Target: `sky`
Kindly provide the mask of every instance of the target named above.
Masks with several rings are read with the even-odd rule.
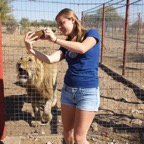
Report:
[[[27,18],[31,21],[38,20],[36,21],[45,20],[52,20],[52,22],[55,18],[55,17],[60,10],[64,8],[70,8],[74,10],[79,18],[80,20],[81,18],[82,11],[85,11],[96,8],[101,8],[103,3],[109,2],[109,4],[112,4],[117,3],[119,4],[113,6],[117,8],[125,4],[126,0],[123,1],[122,0],[82,0],[13,0],[11,4],[13,9],[13,12],[12,12],[17,21],[20,21],[22,17],[23,18]],[[131,13],[137,13],[143,11],[142,12],[144,11],[144,6],[138,5],[140,6],[133,6],[131,9]],[[123,8],[118,8],[117,10],[121,15],[125,16],[125,7],[121,7]],[[138,3],[140,4],[144,4],[143,1],[144,0],[142,0]],[[138,1],[136,0],[129,0],[132,2]],[[117,2],[119,2],[121,1],[123,2],[119,3]],[[137,14],[135,15],[137,18]],[[133,18],[134,19],[135,19],[134,15]]]
[[[89,2],[86,0],[50,0],[14,0],[12,3],[13,11],[14,9],[13,13],[17,20],[19,20],[23,17],[29,18],[31,20],[39,20],[43,19],[48,20],[54,20],[57,13],[62,9],[67,7],[73,9],[77,14],[80,19],[81,15],[81,12],[88,9],[95,7],[101,3],[105,2],[105,0],[89,0]]]

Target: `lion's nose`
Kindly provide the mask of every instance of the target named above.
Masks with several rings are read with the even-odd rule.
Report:
[[[21,63],[17,63],[16,68],[19,69],[21,65]]]

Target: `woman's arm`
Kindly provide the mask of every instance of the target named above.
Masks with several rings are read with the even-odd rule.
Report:
[[[70,50],[71,51],[78,53],[83,54],[93,47],[97,42],[97,39],[91,36],[88,37],[82,42],[69,41],[58,38],[56,38],[56,37],[50,28],[47,28],[45,29],[46,39],[50,41],[58,44],[66,49]]]
[[[50,64],[58,62],[64,59],[63,52],[60,50],[59,50],[55,52],[50,55],[47,55],[42,53],[38,51],[33,49],[33,52],[30,53],[32,54],[39,59],[45,62]]]
[[[97,41],[98,40],[93,37],[87,37],[82,43],[80,42],[69,41],[63,40],[58,38],[56,41],[56,43],[69,50],[77,53],[83,54],[93,47],[97,42]]]
[[[35,38],[37,37],[32,37],[33,33],[29,33],[31,32],[27,33],[24,40],[26,48],[29,52],[39,59],[45,62],[50,64],[53,63],[61,61],[64,57],[63,52],[60,50],[57,51],[50,55],[47,55],[40,52],[34,49],[33,48],[33,43],[35,42]]]

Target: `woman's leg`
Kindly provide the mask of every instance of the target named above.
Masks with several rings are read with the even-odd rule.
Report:
[[[63,126],[64,132],[64,138],[66,142],[66,144],[74,144],[73,129],[74,127],[75,113],[76,108],[72,106],[64,105],[66,104],[61,104],[62,119]]]
[[[80,110],[81,109],[76,109],[75,117],[74,130],[74,136],[75,144],[89,144],[89,143],[86,138],[87,137],[87,133],[93,120],[95,116],[96,112],[92,112]]]

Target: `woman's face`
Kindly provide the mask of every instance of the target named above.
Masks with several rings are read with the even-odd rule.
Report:
[[[73,18],[68,19],[61,16],[57,18],[57,21],[58,27],[62,33],[62,34],[66,36],[71,35],[72,35],[73,32],[74,22]]]

